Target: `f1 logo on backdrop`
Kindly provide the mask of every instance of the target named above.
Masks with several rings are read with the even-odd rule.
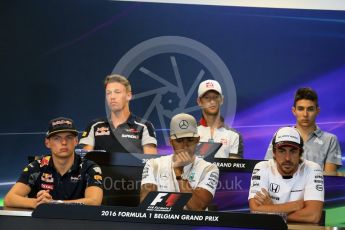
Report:
[[[175,205],[176,201],[180,199],[181,194],[171,193],[170,194],[165,201],[165,206],[167,207],[171,207]],[[155,198],[151,203],[150,205],[153,206],[157,205],[157,203],[159,203],[163,202],[164,199],[163,198],[169,193],[158,193],[158,194]]]
[[[155,204],[159,203],[163,201],[162,197],[164,197],[169,193],[159,193],[156,197],[152,202],[150,205],[157,205]]]
[[[159,211],[163,212],[178,211],[183,210],[183,208],[187,203],[191,197],[191,193],[166,192],[160,192],[154,191],[156,192],[150,192],[146,197],[142,203],[140,204],[140,208],[144,209],[147,211]]]

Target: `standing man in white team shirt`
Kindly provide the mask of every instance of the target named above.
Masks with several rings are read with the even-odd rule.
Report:
[[[302,159],[303,147],[303,140],[298,130],[292,127],[285,127],[278,130],[272,141],[273,151],[273,159],[261,162],[256,165],[253,171],[249,194],[249,206],[251,211],[287,213],[288,221],[299,222],[318,223],[321,217],[324,201],[324,189],[323,174],[320,165],[314,162]]]
[[[173,155],[164,156],[149,160],[144,167],[142,177],[140,199],[142,202],[150,191],[177,192],[192,193],[192,196],[185,208],[193,211],[205,210],[212,200],[218,183],[219,171],[217,166],[195,156],[195,151],[196,147],[199,142],[199,136],[197,132],[197,123],[194,117],[188,114],[181,113],[173,117],[170,124],[170,142],[174,151]]]
[[[209,142],[222,143],[222,146],[214,156],[216,158],[243,158],[243,142],[242,137],[240,133],[234,129],[227,126],[224,122],[224,118],[221,116],[220,109],[224,101],[224,98],[220,84],[214,80],[205,80],[199,84],[198,97],[197,102],[200,107],[202,111],[202,117],[199,122],[198,127],[198,133],[200,136],[200,142]]]

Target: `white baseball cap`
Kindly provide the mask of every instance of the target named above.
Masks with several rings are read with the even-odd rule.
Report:
[[[220,85],[217,81],[209,79],[204,81],[199,84],[198,93],[198,97],[199,97],[203,96],[206,92],[212,90],[218,92],[221,96],[222,94],[222,90]]]
[[[199,137],[199,136],[197,132],[197,123],[194,117],[188,114],[182,113],[176,115],[171,119],[170,126],[170,137],[171,139],[175,139],[187,137]]]
[[[272,145],[276,147],[277,148],[284,146],[291,146],[301,148],[303,148],[303,140],[299,132],[296,128],[290,127],[282,127],[284,128],[280,128],[276,133],[272,141]]]

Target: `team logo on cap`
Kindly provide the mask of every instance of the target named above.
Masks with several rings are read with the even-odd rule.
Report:
[[[183,120],[179,123],[179,127],[182,129],[187,129],[189,127],[189,123],[185,120]]]
[[[214,88],[214,86],[212,82],[206,82],[206,88]]]
[[[68,125],[72,125],[72,122],[68,120],[60,120],[52,122],[52,126],[60,125],[64,124]]]

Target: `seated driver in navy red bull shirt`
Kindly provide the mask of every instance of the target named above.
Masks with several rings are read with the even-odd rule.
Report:
[[[24,168],[20,177],[14,186],[10,190],[5,197],[4,201],[4,205],[8,207],[35,208],[40,204],[52,202],[59,203],[82,203],[88,205],[100,205],[103,197],[102,182],[102,173],[100,167],[90,160],[85,159],[81,159],[79,155],[75,154],[74,149],[78,142],[77,132],[72,119],[61,117],[50,121],[48,131],[46,135],[45,142],[46,147],[51,150],[51,155],[44,156],[40,159],[34,161]]]

